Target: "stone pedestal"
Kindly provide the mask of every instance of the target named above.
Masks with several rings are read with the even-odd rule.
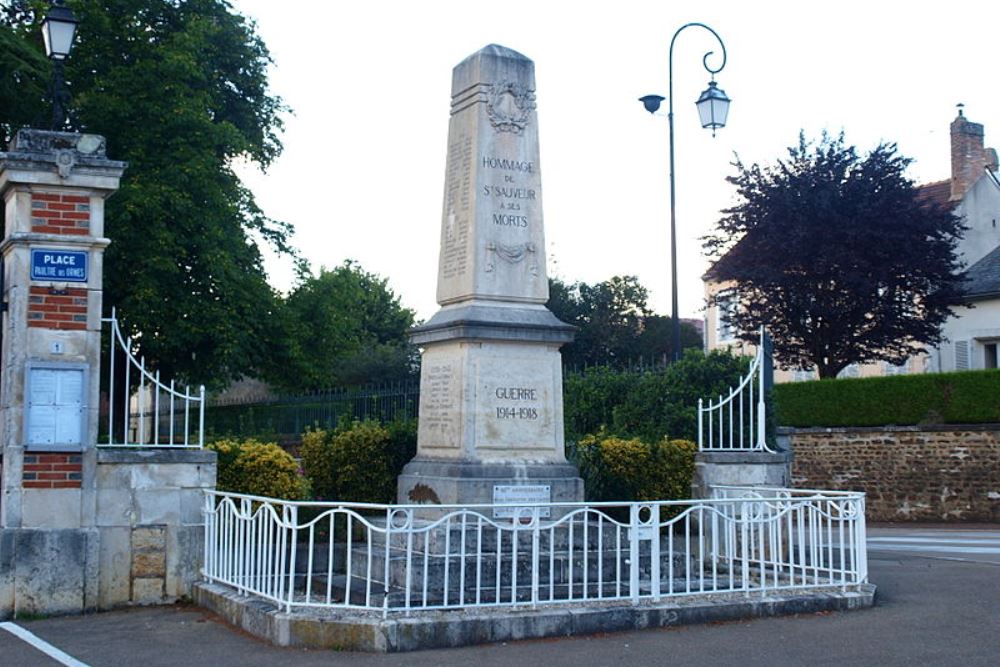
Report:
[[[791,465],[793,456],[791,452],[698,452],[695,457],[695,470],[692,482],[692,498],[710,498],[712,485],[752,486],[786,488],[791,488]]]
[[[564,453],[560,346],[572,340],[574,328],[561,322],[544,305],[548,298],[533,62],[510,49],[491,44],[460,63],[453,72],[452,102],[438,278],[437,302],[443,307],[427,323],[412,330],[410,339],[422,349],[421,390],[417,455],[399,477],[398,500],[402,503],[463,503],[582,501],[584,486],[575,467],[567,463]]]

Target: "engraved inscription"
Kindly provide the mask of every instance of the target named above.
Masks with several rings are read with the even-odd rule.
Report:
[[[449,147],[444,227],[443,231],[441,260],[442,266],[442,278],[449,279],[464,276],[468,269],[468,255],[467,248],[470,230],[471,175],[473,164],[473,149],[471,137],[463,133]]]
[[[421,400],[421,425],[433,431],[445,432],[451,428],[457,412],[452,390],[453,380],[453,365],[449,363],[437,363],[425,368],[422,373]]]
[[[491,217],[493,224],[500,227],[528,228],[530,220],[526,206],[537,201],[537,190],[535,186],[536,168],[534,162],[500,157],[484,154],[481,158],[481,167],[489,173],[496,171],[500,181],[482,184],[482,195],[491,199],[494,207]]]
[[[496,418],[503,420],[511,419],[520,420],[537,420],[539,416],[539,390],[534,387],[527,387],[509,386],[507,387],[497,387],[494,392],[496,399],[504,403],[496,405]]]

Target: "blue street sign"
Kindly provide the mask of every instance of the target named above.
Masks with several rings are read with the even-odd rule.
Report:
[[[31,249],[31,280],[70,282],[86,282],[88,278],[88,253],[79,251],[40,249]]]

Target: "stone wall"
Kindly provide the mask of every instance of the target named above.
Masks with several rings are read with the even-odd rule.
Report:
[[[168,603],[191,594],[194,582],[200,577],[204,541],[203,516],[204,490],[216,486],[216,453],[206,450],[147,450],[143,449],[97,449],[93,487],[75,480],[76,488],[25,488],[23,492],[23,527],[0,529],[0,621],[16,614],[68,614],[127,605]],[[24,467],[48,465],[57,468],[69,466],[55,459],[63,454],[26,454]],[[90,497],[94,512],[80,511]],[[25,473],[25,487],[37,481],[26,476],[42,472]],[[69,470],[56,472],[73,475]]]
[[[792,480],[795,487],[865,491],[867,495],[867,514],[870,521],[1000,521],[1000,425],[949,426],[945,427],[915,427],[779,429],[779,439],[787,438],[794,453]]]
[[[190,594],[193,583],[200,575],[204,538],[203,518],[204,490],[215,486],[216,474],[215,453],[207,450],[172,450],[102,449],[98,451],[96,524],[100,534],[100,582],[98,594],[98,607],[108,608],[124,604],[153,604],[171,601]]]

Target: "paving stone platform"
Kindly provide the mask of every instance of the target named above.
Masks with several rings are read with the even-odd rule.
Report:
[[[763,595],[759,593],[694,596],[655,602],[621,602],[580,605],[542,605],[531,607],[414,612],[409,615],[394,611],[387,619],[377,612],[346,610],[298,610],[288,613],[261,599],[241,595],[224,586],[202,582],[195,585],[195,600],[230,623],[275,645],[284,646],[377,652],[402,652],[518,640],[582,635],[828,611],[845,611],[874,606],[876,587],[872,584],[849,586],[846,591],[839,588]]]

